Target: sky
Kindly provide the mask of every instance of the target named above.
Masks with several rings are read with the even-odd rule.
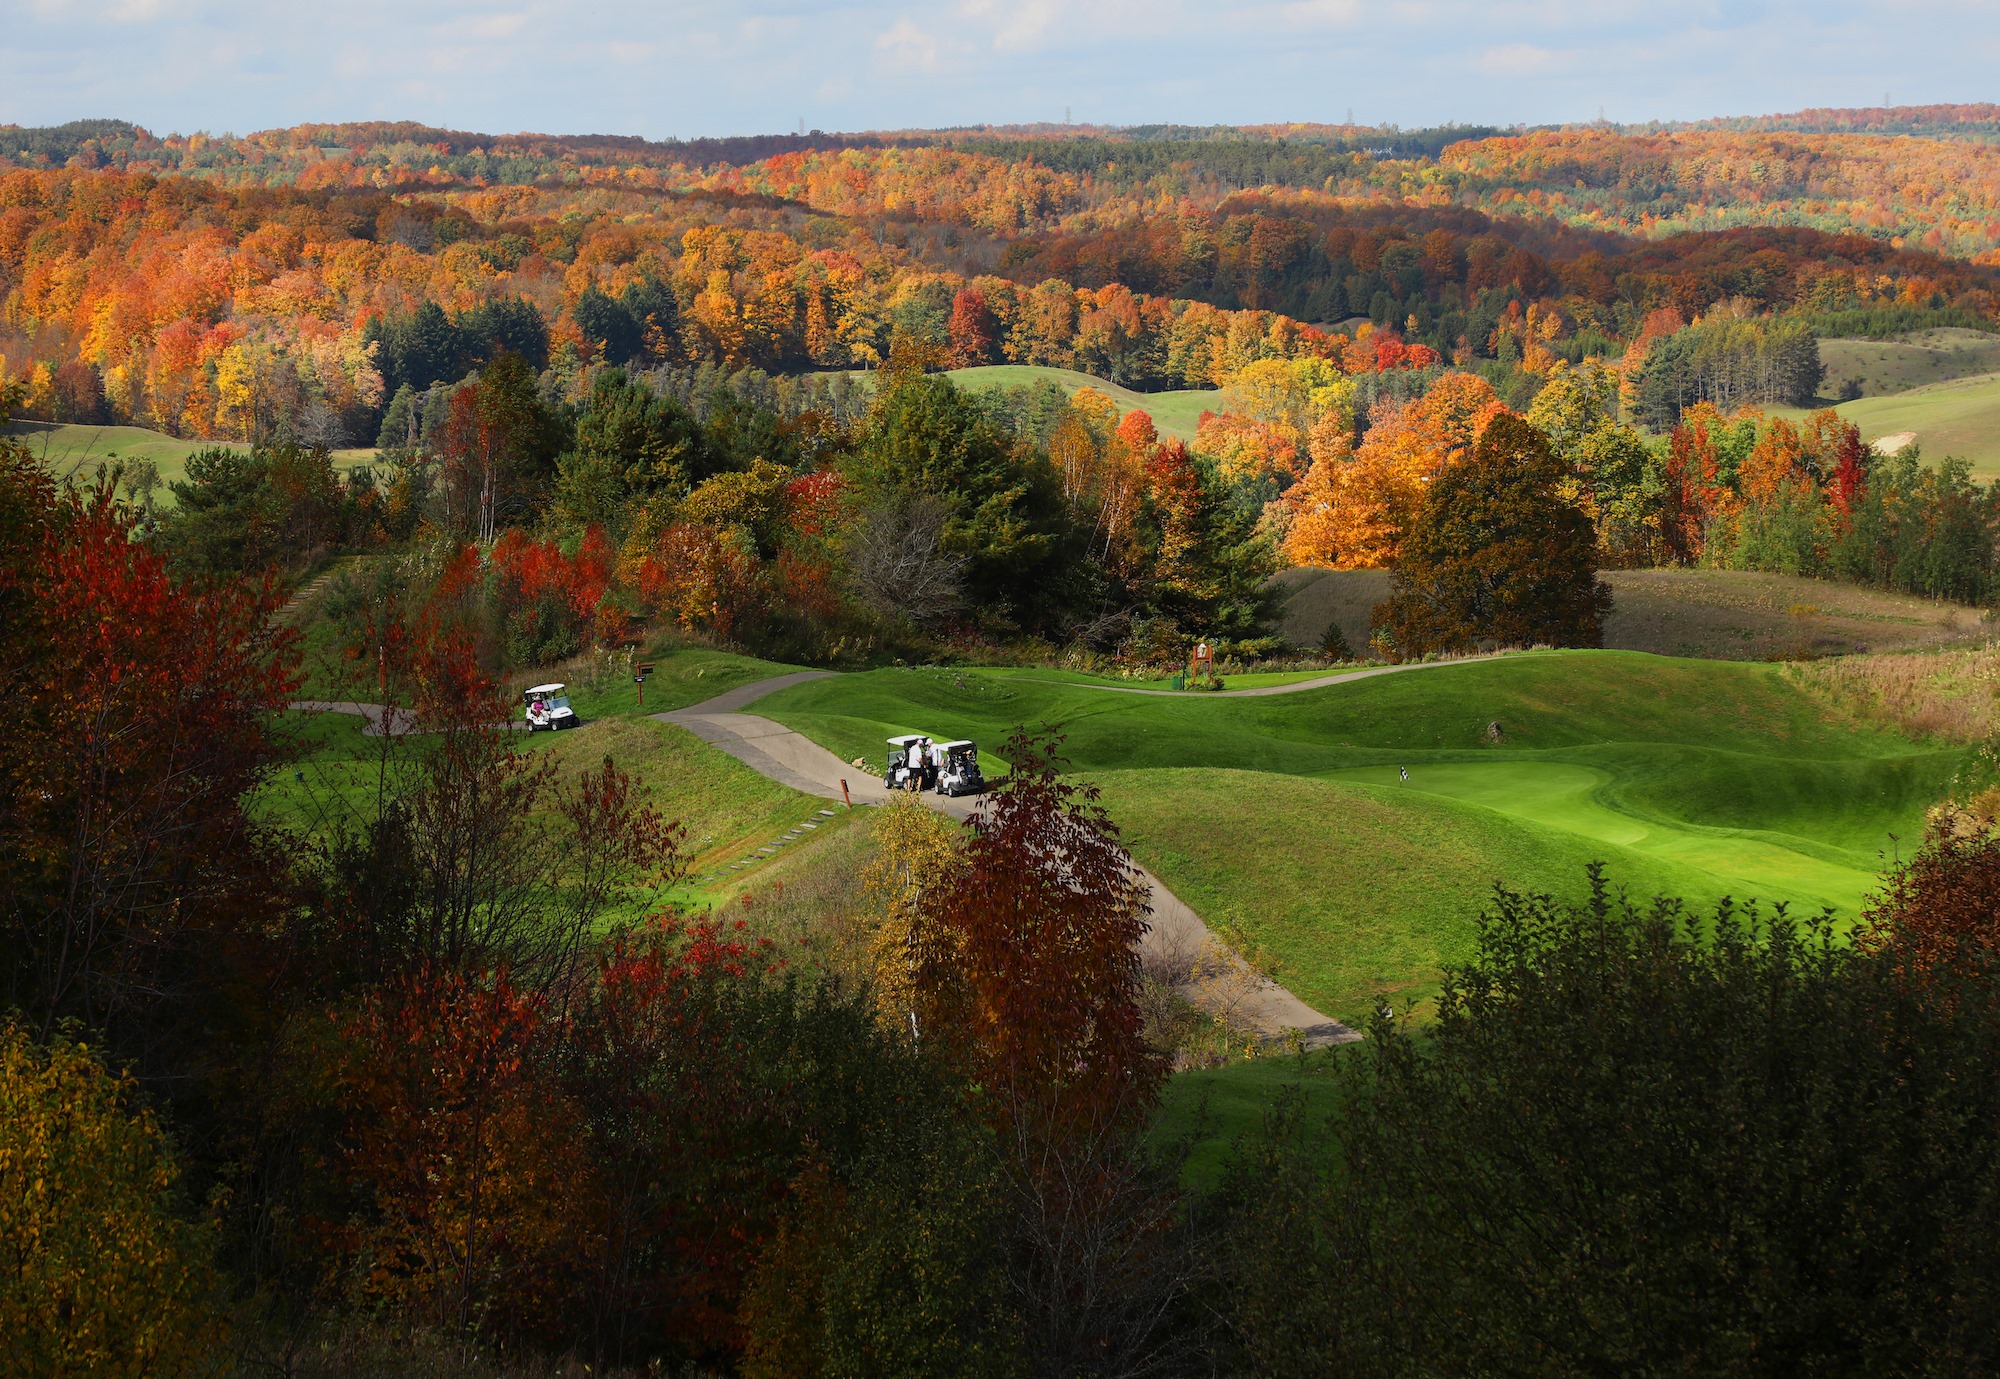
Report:
[[[837,131],[1032,122],[1211,124],[1342,120],[1409,126],[1685,119],[1834,107],[2000,100],[2000,0],[1108,0],[855,0],[848,4],[793,0],[341,0],[0,0],[0,123],[43,125],[92,116],[128,119],[158,133],[241,133],[310,121],[401,119],[478,132],[611,133],[683,138],[815,128]]]

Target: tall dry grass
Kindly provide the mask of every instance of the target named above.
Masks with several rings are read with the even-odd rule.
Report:
[[[1979,647],[1948,650],[1883,653],[1787,664],[1785,673],[1798,685],[1838,710],[1864,720],[1886,721],[1910,736],[1956,743],[1980,742],[2000,731],[2000,642]]]

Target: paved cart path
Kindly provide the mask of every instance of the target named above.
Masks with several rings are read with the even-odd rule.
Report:
[[[881,780],[856,768],[801,734],[771,720],[739,711],[757,700],[787,686],[829,676],[831,672],[806,671],[745,685],[701,704],[652,716],[686,729],[764,775],[800,791],[836,800],[847,798],[857,805],[880,805],[890,796]],[[1307,1005],[1294,994],[1252,970],[1212,934],[1199,915],[1142,867],[1139,872],[1150,893],[1150,927],[1142,943],[1142,950],[1176,968],[1204,953],[1229,965],[1228,971],[1209,971],[1191,992],[1198,1000],[1205,993],[1226,1006],[1230,1019],[1270,1039],[1299,1035],[1310,1048],[1359,1040],[1360,1034]],[[978,798],[946,798],[927,791],[919,798],[930,807],[959,820],[971,817],[980,806]]]
[[[686,729],[765,776],[807,794],[864,805],[885,804],[889,795],[882,781],[780,723],[741,711],[761,698],[792,685],[833,676],[834,672],[801,671],[740,686],[699,704],[650,716]],[[1224,1004],[1231,1019],[1269,1038],[1298,1035],[1311,1047],[1356,1041],[1362,1036],[1256,972],[1213,935],[1199,915],[1146,870],[1138,869],[1150,892],[1150,927],[1141,945],[1149,955],[1164,959],[1169,969],[1185,968],[1206,954],[1211,965],[1193,994]],[[1286,684],[1192,695],[1188,692],[1050,680],[1038,682],[1111,693],[1186,697],[1259,697],[1296,693],[1388,674],[1447,667],[1493,657],[1479,656],[1342,672]],[[294,710],[343,713],[366,717],[368,735],[399,734],[413,730],[406,710],[390,709],[385,726],[383,706],[347,701],[303,701],[290,705]],[[961,821],[978,810],[978,799],[946,798],[928,792],[920,797],[927,806]],[[1229,965],[1225,972],[1212,970],[1217,959]]]
[[[1199,699],[1208,698],[1263,697],[1295,693],[1384,675],[1434,669],[1495,659],[1502,653],[1457,657],[1445,660],[1412,662],[1330,674],[1290,683],[1220,691],[1193,691],[1093,684],[1085,682],[1017,677],[1034,683],[1066,686],[1071,688],[1140,695]]]

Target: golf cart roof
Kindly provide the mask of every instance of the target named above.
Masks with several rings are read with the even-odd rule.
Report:
[[[970,740],[957,740],[938,744],[941,750],[950,750],[960,748],[974,748],[976,744]]]
[[[914,742],[925,740],[926,734],[906,734],[886,738],[887,744],[898,747],[905,747]]]
[[[565,685],[560,683],[553,683],[531,687],[524,692],[528,695],[559,693],[565,689]]]

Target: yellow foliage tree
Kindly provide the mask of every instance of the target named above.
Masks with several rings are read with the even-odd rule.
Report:
[[[152,1116],[131,1108],[132,1082],[109,1073],[85,1046],[62,1042],[40,1047],[16,1024],[0,1026],[0,1275],[0,1348],[7,1372],[26,1375],[177,1376],[217,1371],[222,1334],[213,1303],[219,1295],[207,1231],[178,1219],[173,1209],[176,1169]]]
[[[949,883],[962,869],[963,837],[957,824],[922,805],[913,795],[897,795],[875,817],[874,830],[877,851],[863,875],[863,889],[876,915],[868,949],[879,1009],[884,1021],[900,1028],[914,1018],[915,998],[913,974],[932,945],[951,942],[951,934],[925,922],[921,901],[928,887]]]

